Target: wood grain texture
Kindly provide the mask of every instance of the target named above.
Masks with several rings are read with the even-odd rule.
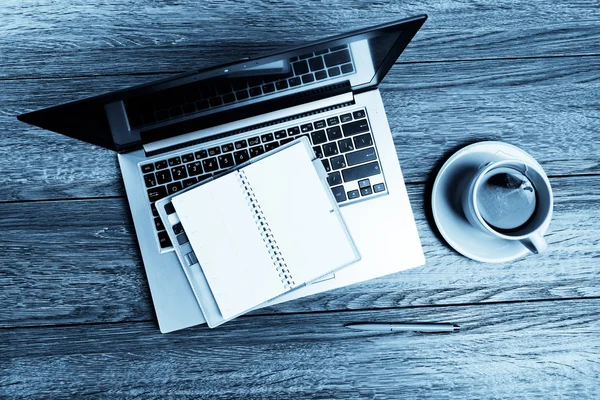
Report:
[[[598,136],[600,116],[600,56],[528,60],[502,60],[396,65],[385,79],[381,90],[405,179],[409,182],[425,182],[440,159],[466,144],[482,140],[500,140],[517,145],[529,152],[541,163],[549,175],[600,174],[600,140]],[[19,113],[147,81],[153,77],[101,77],[85,79],[59,79],[4,81],[0,93],[0,123],[3,133],[0,137],[0,149],[4,155],[0,160],[1,201],[112,196],[124,194],[114,153],[109,151],[21,123],[14,118]]]
[[[541,2],[537,1],[507,1],[492,6],[487,1],[475,0],[466,1],[432,0],[423,2],[373,1],[246,1],[226,2],[218,0],[202,1],[155,2],[132,0],[112,2],[102,0],[86,1],[36,1],[4,0],[0,6],[0,78],[38,77],[183,71],[265,53],[347,31],[424,13],[429,14],[429,20],[401,58],[405,62],[593,54],[600,54],[600,32],[597,28],[600,11],[595,0]]]
[[[147,321],[155,318],[125,199],[114,199],[0,204],[0,230],[3,234],[0,250],[2,257],[0,263],[0,327],[30,326],[100,322]],[[600,210],[597,206],[600,201],[600,176],[551,179],[555,195],[554,218],[547,236],[549,253],[503,264],[485,264],[471,261],[451,250],[433,231],[426,217],[424,185],[409,185],[409,193],[427,262],[424,266],[360,284],[313,296],[262,310],[256,313],[289,313],[357,309],[477,303],[523,300],[600,297],[600,276],[597,269],[600,256]]]
[[[455,307],[436,307],[415,309],[249,317],[243,317],[216,329],[196,328],[162,336],[151,323],[136,323],[0,330],[0,356],[5,371],[0,376],[0,398],[48,397],[163,398],[399,398],[407,399],[420,398],[596,398],[600,385],[600,321],[600,301],[596,299]],[[397,334],[358,332],[342,327],[346,322],[373,321],[451,321],[462,326],[461,332],[448,335]]]

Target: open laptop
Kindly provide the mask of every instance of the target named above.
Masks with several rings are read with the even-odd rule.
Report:
[[[275,54],[182,74],[163,80],[20,115],[22,121],[116,151],[161,332],[168,332],[199,324],[205,321],[154,204],[158,200],[297,138],[307,136],[328,173],[328,181],[361,256],[361,260],[324,280],[303,287],[279,298],[275,302],[289,300],[381,276],[423,264],[424,258],[378,86],[393,64],[427,18],[423,15],[337,36]]]

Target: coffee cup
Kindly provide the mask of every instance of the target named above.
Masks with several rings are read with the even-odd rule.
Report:
[[[542,227],[548,223],[551,218],[553,209],[553,197],[551,187],[547,177],[540,166],[516,159],[506,159],[483,164],[466,185],[467,189],[462,195],[462,205],[465,216],[472,226],[488,234],[505,240],[518,241],[533,253],[539,253],[547,249],[547,244],[543,236]]]

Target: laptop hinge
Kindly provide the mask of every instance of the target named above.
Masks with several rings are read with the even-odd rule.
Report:
[[[172,151],[181,148],[227,137],[236,135],[240,133],[247,132],[317,114],[354,104],[354,95],[351,90],[344,93],[303,104],[298,105],[283,109],[260,114],[255,116],[191,132],[145,144],[143,146],[146,156],[151,156]]]

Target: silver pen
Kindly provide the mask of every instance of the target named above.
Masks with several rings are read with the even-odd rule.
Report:
[[[367,331],[384,332],[411,332],[434,333],[450,333],[460,331],[460,326],[452,323],[351,323],[344,326],[351,329]]]

